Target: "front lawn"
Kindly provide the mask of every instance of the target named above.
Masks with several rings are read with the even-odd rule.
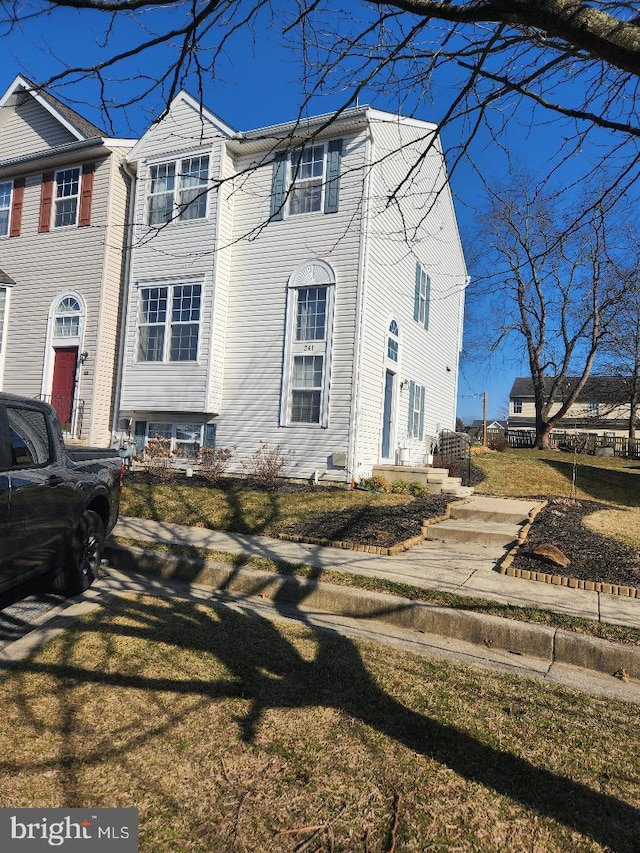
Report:
[[[332,851],[339,853],[400,853],[418,851],[577,853],[634,853],[640,833],[640,792],[632,706],[538,682],[425,658],[302,626],[286,627],[233,607],[146,598],[120,599],[74,625],[2,679],[0,798],[4,807],[137,807],[140,815],[140,853]]]
[[[357,490],[316,488],[312,486],[288,490],[266,491],[248,487],[242,480],[233,481],[224,487],[214,487],[183,479],[167,484],[153,483],[143,477],[126,481],[121,501],[120,513],[124,516],[131,516],[212,529],[249,534],[272,534],[285,527],[327,512],[372,505],[385,506],[409,502],[412,497],[407,494],[382,494]]]

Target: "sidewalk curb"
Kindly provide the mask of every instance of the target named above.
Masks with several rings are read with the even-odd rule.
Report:
[[[349,617],[378,620],[402,628],[464,641],[480,646],[501,649],[516,655],[528,655],[545,661],[549,665],[566,664],[613,676],[620,673],[633,680],[640,680],[640,648],[540,625],[420,602],[390,594],[373,592],[306,579],[238,567],[225,563],[165,554],[152,550],[109,543],[104,552],[111,566],[123,572],[135,572],[209,586],[221,592],[296,605],[302,611],[320,611]]]

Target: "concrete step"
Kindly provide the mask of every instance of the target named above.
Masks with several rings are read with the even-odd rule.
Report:
[[[526,521],[533,505],[529,502],[496,498],[486,498],[476,495],[472,501],[452,508],[451,515],[455,519],[478,520],[489,522],[513,523],[520,525]]]
[[[445,521],[433,524],[428,527],[428,538],[444,542],[463,543],[485,546],[497,546],[505,549],[518,538],[519,526],[509,522],[482,521],[477,519],[468,520],[451,518]]]
[[[466,486],[455,484],[448,486],[443,486],[441,489],[441,493],[445,494],[454,495],[461,498],[467,498],[472,496],[474,492],[474,488],[470,486]]]

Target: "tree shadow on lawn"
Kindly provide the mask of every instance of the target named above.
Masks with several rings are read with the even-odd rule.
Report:
[[[622,506],[635,507],[640,505],[640,475],[620,470],[603,468],[586,464],[580,464],[580,459],[578,455],[576,478],[576,487],[590,495],[595,500],[609,503],[614,502]],[[573,482],[573,460],[566,460],[555,457],[541,460],[566,478],[569,485]]]
[[[435,760],[467,780],[481,784],[596,841],[616,853],[635,853],[640,835],[640,814],[630,804],[481,742],[463,730],[415,712],[382,690],[368,671],[354,642],[334,631],[311,626],[318,651],[313,661],[305,660],[272,622],[254,613],[215,602],[215,619],[201,603],[176,602],[171,610],[148,600],[120,600],[116,604],[118,624],[100,613],[65,634],[67,646],[60,665],[28,661],[20,667],[24,673],[43,672],[58,679],[61,685],[91,683],[112,685],[120,691],[172,692],[201,700],[235,697],[251,701],[247,714],[237,720],[242,740],[253,743],[264,714],[270,709],[303,708],[313,706],[339,709],[417,753]],[[233,676],[213,681],[185,678],[154,678],[112,667],[117,657],[117,636],[137,638],[216,656]],[[95,670],[64,663],[74,657],[74,647],[91,630],[104,634],[105,652],[109,656],[110,670],[97,663]],[[73,798],[73,757],[70,737],[65,739],[65,766],[68,779],[67,796]],[[104,762],[112,748],[114,756],[123,751],[122,743],[81,758],[82,764]],[[169,730],[176,722],[170,718],[166,723],[150,718],[149,727],[155,732]],[[151,732],[135,730],[131,739],[139,745]],[[72,726],[73,708],[62,709],[66,727]],[[301,584],[300,601],[306,591]]]
[[[134,481],[138,489],[139,503],[145,503],[148,513],[142,507],[137,515],[141,518],[147,518],[161,523],[166,521],[166,507],[159,502],[157,488],[162,486],[180,489],[179,502],[183,519],[174,522],[190,526],[198,526],[208,529],[220,529],[228,532],[259,535],[269,530],[282,516],[282,507],[277,490],[248,490],[258,491],[265,496],[263,518],[256,523],[255,518],[249,524],[240,494],[248,488],[246,482],[239,480],[237,485],[233,483],[227,483],[224,489],[203,484],[188,484],[177,482],[156,482],[148,478]],[[212,526],[210,518],[204,510],[206,494],[213,488],[224,497],[226,504],[226,518],[223,526]],[[203,501],[198,503],[198,497],[202,497]]]

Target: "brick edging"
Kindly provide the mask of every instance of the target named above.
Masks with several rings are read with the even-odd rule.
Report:
[[[545,501],[531,511],[517,538],[516,542],[506,554],[497,567],[498,571],[503,575],[581,590],[592,591],[632,598],[640,598],[640,588],[603,582],[589,581],[568,576],[546,573],[548,572],[526,570],[513,567],[513,561],[520,547],[525,543],[530,529],[538,513],[542,511],[550,502]]]
[[[339,549],[370,553],[383,556],[393,556],[408,550],[424,541],[427,537],[429,525],[448,520],[451,514],[451,507],[462,505],[466,501],[451,501],[446,507],[443,515],[428,518],[422,521],[422,533],[389,547],[367,545],[348,541],[332,540],[315,537],[306,537],[294,534],[278,533],[277,538],[284,541],[316,545],[323,547],[331,547]]]

